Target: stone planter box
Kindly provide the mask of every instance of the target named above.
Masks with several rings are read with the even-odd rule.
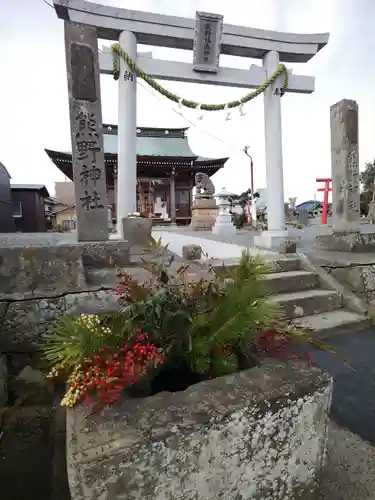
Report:
[[[141,246],[147,247],[150,241],[151,234],[152,228],[152,219],[143,218],[139,217],[128,217],[122,219],[124,238],[130,245]]]
[[[318,369],[308,367],[302,363],[286,363],[267,361],[264,366],[198,384],[178,393],[163,393],[143,399],[127,399],[97,415],[87,417],[88,408],[83,405],[67,412],[67,453],[68,473],[72,500],[110,500],[114,499],[139,500],[243,500],[277,500],[314,499],[318,487],[325,456],[328,415],[331,401],[332,381]]]

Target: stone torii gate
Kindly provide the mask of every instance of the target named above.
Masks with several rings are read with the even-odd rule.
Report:
[[[105,205],[104,200],[105,175],[98,175],[99,170],[104,172],[104,158],[102,150],[102,128],[99,83],[99,71],[105,74],[113,74],[112,53],[107,50],[98,54],[97,38],[119,41],[120,46],[146,75],[161,80],[169,80],[227,86],[254,89],[275,73],[281,62],[307,62],[328,43],[329,34],[300,34],[282,33],[224,24],[221,15],[198,13],[196,19],[167,16],[100,5],[82,0],[53,0],[57,16],[65,21],[65,37],[71,118],[73,166],[76,186],[78,230],[80,236],[80,224],[92,219],[92,211],[98,213],[96,239],[103,239],[107,222],[107,212],[99,218],[99,213]],[[277,250],[287,237],[285,227],[281,117],[281,103],[283,80],[282,74],[264,93],[264,99],[268,230],[257,238],[256,245]],[[120,58],[118,131],[117,208],[118,236],[121,237],[121,219],[136,209],[136,77],[126,62]],[[97,173],[85,174],[82,184],[82,168],[92,171],[92,165],[83,164],[79,150],[83,148],[77,141],[80,126],[83,133],[90,133],[88,122],[84,125],[82,113],[96,122],[93,132],[98,142],[90,146],[97,151],[95,167]],[[151,54],[137,54],[137,44],[194,50],[194,63],[187,63],[153,59]],[[219,53],[237,56],[262,59],[262,67],[252,64],[248,70],[219,67]],[[290,71],[286,92],[311,94],[315,88],[315,77],[294,75]],[[102,196],[99,203],[97,194]]]

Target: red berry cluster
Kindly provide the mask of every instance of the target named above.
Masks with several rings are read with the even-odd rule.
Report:
[[[279,359],[300,360],[307,361],[308,366],[316,365],[316,361],[312,359],[310,354],[306,352],[300,354],[293,352],[293,346],[291,340],[286,336],[276,331],[265,331],[254,342],[254,346],[261,352],[266,354],[270,357],[274,357]]]
[[[137,383],[142,375],[146,375],[150,368],[155,367],[164,363],[155,345],[148,342],[147,334],[136,331],[140,334],[135,338],[136,342],[133,346],[123,345],[118,352],[113,353],[103,348],[100,349],[98,354],[86,362],[86,371],[78,382],[76,380],[77,388],[80,393],[80,399],[85,398],[87,403],[91,405],[94,403],[94,399],[98,398],[99,402],[104,405],[112,404],[120,398],[122,390]]]

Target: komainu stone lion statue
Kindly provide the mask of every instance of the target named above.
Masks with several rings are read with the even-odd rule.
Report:
[[[212,198],[215,193],[215,188],[212,182],[206,173],[198,172],[195,175],[196,194],[198,198]]]

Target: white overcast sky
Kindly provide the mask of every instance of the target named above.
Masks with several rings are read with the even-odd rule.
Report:
[[[344,98],[357,100],[359,107],[360,167],[375,157],[375,28],[375,0],[110,0],[101,0],[105,4],[157,13],[194,17],[196,10],[224,14],[224,22],[252,27],[295,32],[331,32],[330,43],[308,64],[292,65],[294,73],[316,76],[316,92],[311,95],[286,95],[282,100],[285,199],[296,195],[299,201],[313,198],[316,186],[314,178],[331,176],[329,106]],[[14,183],[44,183],[52,193],[55,181],[63,180],[63,176],[47,157],[43,149],[71,150],[63,32],[63,22],[57,18],[54,10],[41,0],[0,0],[0,57],[1,65],[0,88],[0,159],[9,170]],[[263,100],[259,97],[246,106],[247,115],[243,118],[237,115],[228,123],[223,113],[197,123],[195,112],[186,111],[186,116],[199,125],[189,131],[189,142],[195,154],[210,157],[231,156],[225,168],[214,176],[215,185],[237,192],[243,191],[249,184],[250,177],[247,157],[239,151],[248,144],[254,159],[256,188],[265,187]],[[168,101],[156,97],[138,85],[138,126],[178,127],[188,125],[186,121],[172,110]],[[224,102],[243,95],[244,90],[170,82],[166,86],[184,97],[207,102]],[[117,123],[117,85],[110,76],[102,76],[101,82],[103,122]],[[192,52],[152,47],[155,58],[192,61]],[[221,56],[221,64],[245,69],[258,61]],[[207,129],[222,141],[217,141],[202,131]],[[143,46],[139,49],[147,51],[150,47]]]

